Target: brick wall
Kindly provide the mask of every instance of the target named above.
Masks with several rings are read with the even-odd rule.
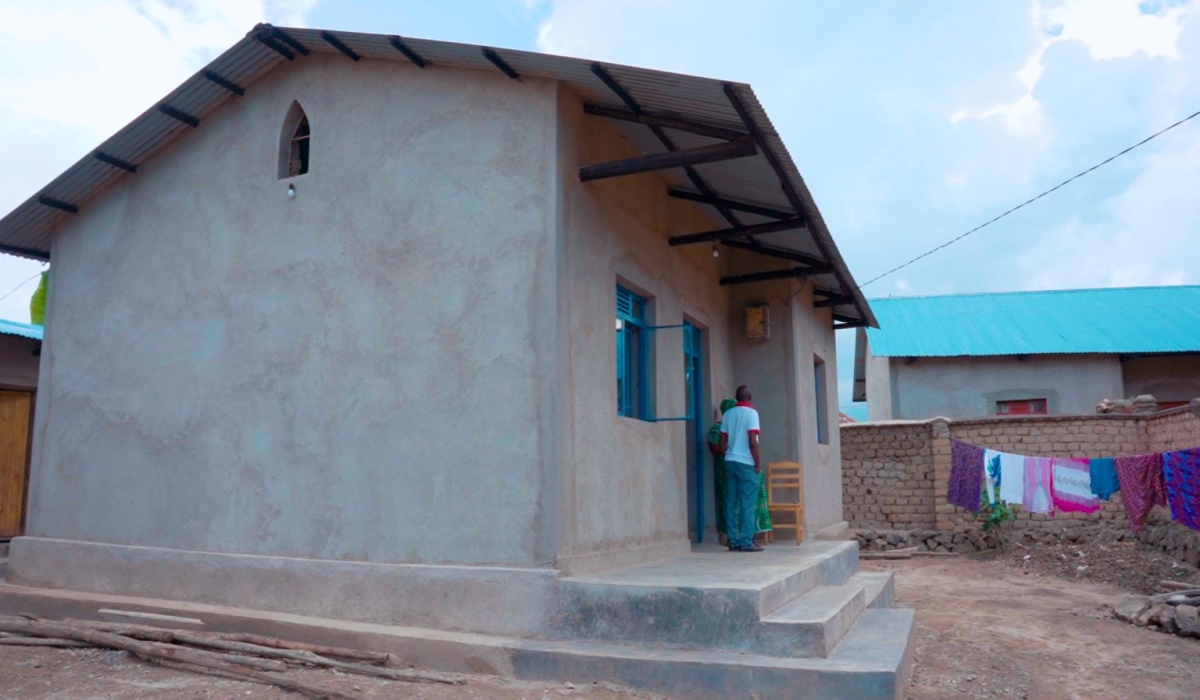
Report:
[[[1122,456],[1200,446],[1200,399],[1187,406],[1154,414],[1033,417],[1001,417],[955,421],[941,419],[919,422],[860,423],[841,426],[844,513],[852,528],[911,530],[927,529],[956,530],[975,522],[971,515],[945,501],[950,469],[951,440],[957,440],[1009,453],[1054,457]],[[1119,494],[1096,513],[1030,514],[1017,505],[1014,528],[1055,529],[1081,527],[1091,522],[1125,520]]]

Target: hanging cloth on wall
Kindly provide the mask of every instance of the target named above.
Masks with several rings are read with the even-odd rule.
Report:
[[[1163,457],[1163,473],[1165,484],[1166,498],[1173,519],[1191,529],[1200,531],[1200,447],[1188,450],[1165,453]]]
[[[1000,500],[1010,504],[1022,504],[1024,500],[1025,470],[1025,457],[1006,453],[999,453],[1000,459]]]
[[[1053,490],[1052,499],[1056,509],[1065,512],[1093,513],[1100,509],[1099,500],[1091,493],[1090,462],[1086,459],[1053,458]]]
[[[983,460],[984,464],[984,481],[987,503],[994,506],[999,502],[999,493],[1002,482],[1001,465],[1001,453],[985,448]]]
[[[954,440],[952,447],[952,457],[951,470],[948,487],[947,500],[950,504],[959,506],[973,513],[980,510],[983,479],[983,448]]]
[[[1089,460],[1090,487],[1092,494],[1105,501],[1109,501],[1113,493],[1119,491],[1119,486],[1113,458],[1097,458]]]
[[[1127,457],[1115,458],[1114,463],[1127,516],[1134,532],[1140,531],[1144,526],[1148,515],[1153,505],[1166,505],[1162,454],[1149,454]]]
[[[1030,457],[1025,457],[1025,477],[1023,505],[1032,513],[1053,513],[1054,504],[1053,469],[1053,462],[1052,458]]]

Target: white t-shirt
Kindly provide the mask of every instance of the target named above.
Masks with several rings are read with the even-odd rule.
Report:
[[[726,459],[746,464],[753,465],[755,461],[750,450],[750,434],[756,434],[760,433],[759,413],[749,404],[739,404],[723,414],[721,432],[728,437]]]

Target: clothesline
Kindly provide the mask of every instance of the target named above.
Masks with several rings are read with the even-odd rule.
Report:
[[[984,500],[993,505],[1000,503],[1020,504],[1032,513],[1078,512],[1091,513],[1101,510],[1101,501],[1109,501],[1113,493],[1120,492],[1133,531],[1141,530],[1153,505],[1169,505],[1172,519],[1200,532],[1200,448],[1123,457],[1071,458],[1029,456],[1001,452],[954,440],[952,448],[952,464],[947,495],[947,502],[978,513]]]

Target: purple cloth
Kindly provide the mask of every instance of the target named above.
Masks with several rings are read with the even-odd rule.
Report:
[[[1188,450],[1165,453],[1163,457],[1163,468],[1167,501],[1174,520],[1194,530],[1200,531],[1200,447]]]
[[[954,440],[952,447],[952,462],[947,497],[948,502],[972,512],[978,512],[981,507],[982,488],[984,471],[984,448]]]
[[[1138,532],[1144,527],[1148,515],[1154,505],[1166,505],[1162,454],[1150,454],[1115,458],[1114,467],[1117,474],[1123,503],[1133,531]]]

